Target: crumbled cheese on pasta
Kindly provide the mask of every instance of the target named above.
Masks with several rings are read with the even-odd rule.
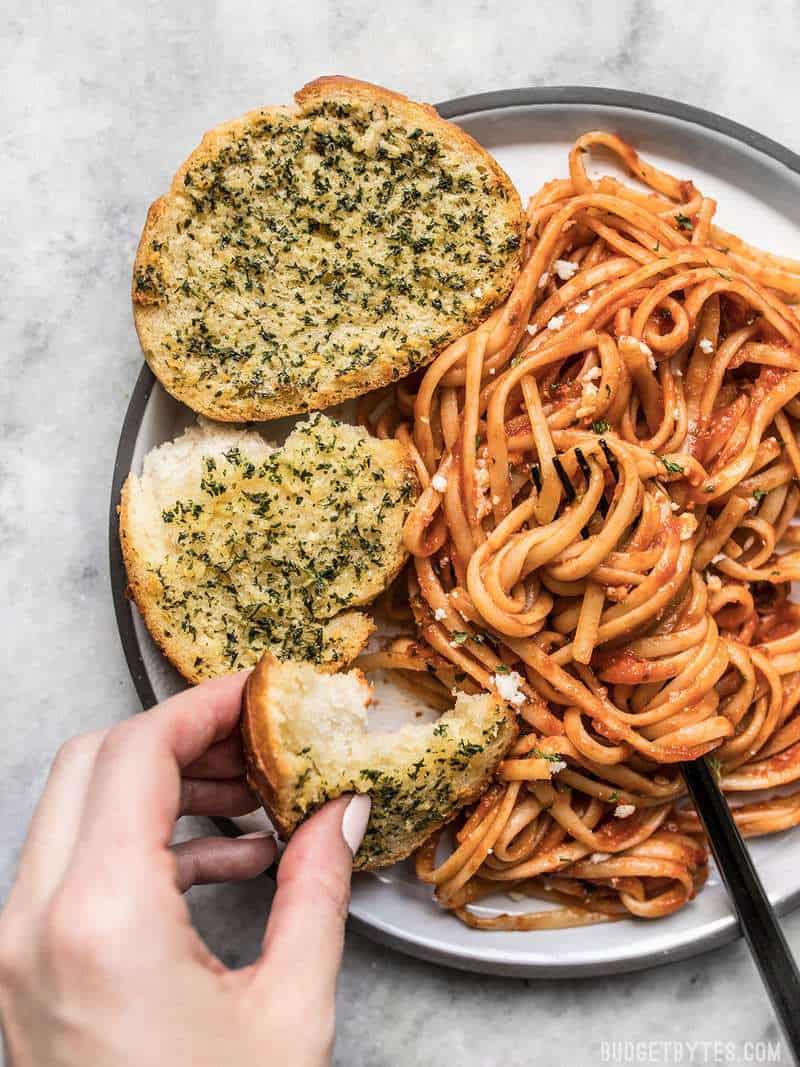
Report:
[[[479,456],[476,461],[474,472],[474,506],[479,520],[483,519],[492,509],[488,496],[490,485],[490,478],[488,466],[488,459],[484,456]]]
[[[529,335],[534,336],[538,331],[538,325],[530,323],[526,326],[526,330]]]
[[[574,310],[578,314],[582,314],[588,311],[591,306],[589,302],[582,302],[575,306]]]
[[[436,621],[441,621],[446,618],[446,613],[445,609],[441,608],[436,608],[434,612],[434,617]]]
[[[560,329],[563,325],[564,321],[564,315],[556,315],[549,320],[547,324],[547,328],[551,330],[556,330]]]
[[[490,686],[495,689],[503,699],[516,706],[520,706],[526,701],[526,697],[520,688],[524,681],[521,675],[516,671],[512,671],[507,674],[501,674],[493,675],[489,680]]]
[[[714,564],[727,560],[726,554],[722,552],[717,552],[712,558],[711,562]]]
[[[759,507],[759,502],[757,498],[753,497],[749,497],[747,500],[748,505],[751,509]]]
[[[699,342],[699,347],[702,352],[706,354],[711,354],[714,350],[714,346],[711,340],[707,338],[702,338]]]
[[[581,418],[593,414],[595,406],[595,402],[598,395],[598,387],[592,382],[584,379],[582,387],[582,391],[580,405],[576,413],[576,418]]]
[[[549,272],[544,272],[540,277],[538,283],[538,288],[544,288],[549,280]]]
[[[644,342],[630,335],[621,335],[618,342],[623,343],[629,346],[638,348],[642,355],[646,356],[651,370],[655,370],[657,365],[650,347]]]
[[[615,817],[622,819],[630,817],[636,810],[635,805],[631,804],[621,804],[616,806],[614,813]]]
[[[567,768],[567,764],[566,761],[560,760],[550,761],[549,766],[550,766],[551,776],[559,773]]]
[[[444,493],[447,488],[447,480],[442,474],[436,473],[431,480],[431,484],[434,489],[435,490],[440,493]]]
[[[554,271],[562,281],[568,281],[575,275],[578,270],[578,264],[572,261],[558,259],[554,262]]]
[[[483,294],[483,290],[479,287],[474,287],[472,294],[474,298],[480,298]]]
[[[580,405],[576,413],[576,418],[582,418],[594,414],[598,395],[599,393],[598,388],[593,382],[585,381],[583,383]]]
[[[670,503],[670,508],[671,506],[672,511],[676,512],[680,510],[680,506],[677,501],[672,500]]]
[[[583,375],[583,382],[590,382],[602,377],[602,371],[600,367],[593,367]]]
[[[589,857],[589,861],[594,864],[600,863],[611,858],[611,854],[600,852],[593,852]]]
[[[679,529],[679,537],[681,542],[689,540],[695,532],[698,524],[696,518],[692,515],[687,513],[680,516],[678,521]]]

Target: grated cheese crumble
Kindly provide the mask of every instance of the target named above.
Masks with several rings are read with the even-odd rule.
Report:
[[[527,698],[520,688],[524,681],[521,675],[516,671],[512,671],[507,674],[500,674],[491,676],[488,683],[497,691],[502,698],[517,707],[525,703]]]
[[[575,275],[578,270],[578,264],[572,261],[558,259],[554,262],[554,271],[562,281],[568,281]]]

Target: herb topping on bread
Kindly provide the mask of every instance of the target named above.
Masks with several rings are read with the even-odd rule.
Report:
[[[308,664],[283,662],[264,656],[247,682],[242,724],[249,780],[285,840],[320,805],[345,793],[369,793],[373,802],[366,834],[354,861],[355,869],[376,869],[406,858],[434,832],[482,794],[517,733],[516,713],[495,693],[459,694],[454,707],[434,723],[412,723],[390,733],[367,733],[367,721],[371,689],[360,670],[329,676]]]
[[[509,293],[520,265],[523,218],[519,197],[506,174],[484,149],[431,108],[375,86],[337,77],[318,79],[296,94],[297,107],[264,108],[211,130],[179,170],[168,193],[151,206],[136,258],[132,289],[137,330],[149,365],[168,391],[198,412],[226,421],[256,420],[327,407],[395,380],[430,362],[442,348],[480,322]]]
[[[281,658],[313,661],[333,671],[359,653],[374,628],[370,618],[349,609],[369,602],[391,582],[407,559],[402,543],[402,525],[418,493],[418,483],[406,448],[398,441],[374,439],[363,430],[317,414],[298,424],[282,447],[271,446],[258,433],[210,424],[195,427],[147,455],[141,477],[130,475],[123,490],[120,515],[121,537],[131,592],[153,636],[179,671],[192,682],[254,665],[265,650]]]

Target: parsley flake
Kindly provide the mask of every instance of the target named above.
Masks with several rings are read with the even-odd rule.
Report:
[[[669,473],[682,474],[684,473],[684,467],[676,462],[660,457],[661,461],[665,468]]]

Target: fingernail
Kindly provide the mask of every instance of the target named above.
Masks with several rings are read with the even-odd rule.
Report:
[[[345,810],[342,820],[342,834],[347,845],[354,857],[360,846],[366,831],[371,809],[371,798],[365,794],[360,794],[352,797]]]
[[[237,836],[239,840],[250,840],[268,838],[276,839],[275,831],[260,830]]]

